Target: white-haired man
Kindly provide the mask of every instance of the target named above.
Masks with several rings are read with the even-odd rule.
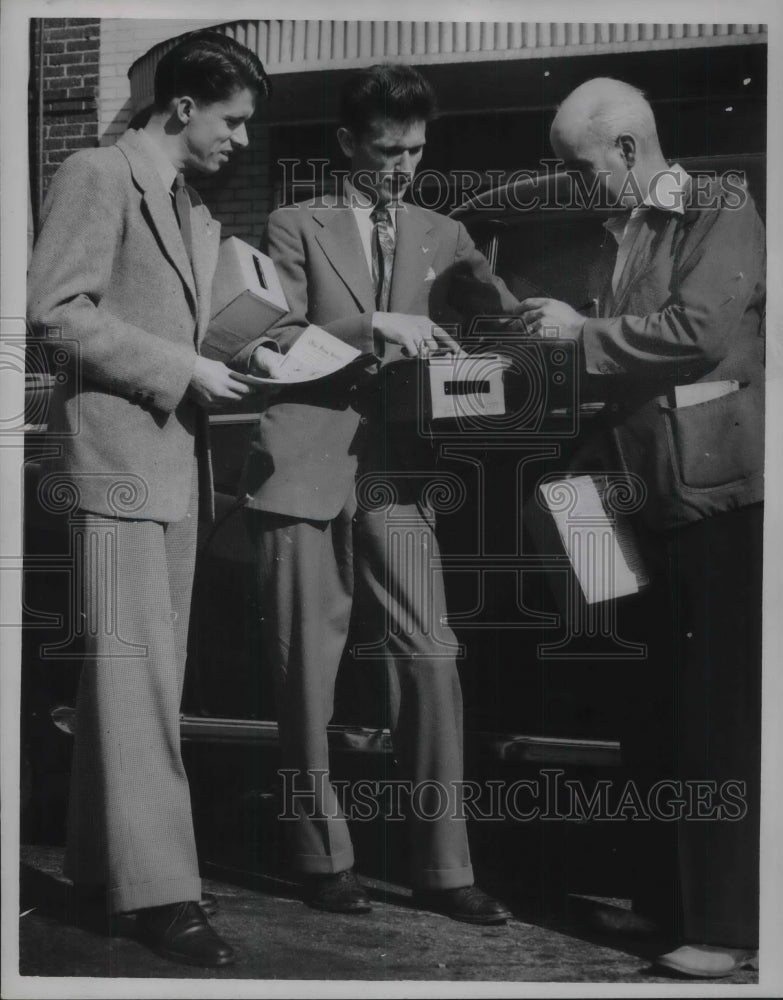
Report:
[[[652,109],[639,91],[620,81],[594,78],[573,91],[559,108],[550,131],[554,152],[589,183],[591,195],[622,211],[610,218],[604,256],[594,271],[598,316],[586,319],[565,303],[545,298],[527,299],[521,313],[532,331],[579,341],[584,374],[605,378],[607,403],[598,430],[580,457],[581,466],[619,471],[641,478],[647,495],[639,518],[657,541],[659,586],[669,605],[660,625],[671,628],[669,655],[640,672],[643,706],[669,698],[671,729],[657,736],[670,758],[670,795],[701,789],[683,803],[679,822],[657,825],[656,838],[636,861],[638,872],[655,871],[666,826],[677,834],[672,863],[657,882],[656,900],[635,898],[636,911],[656,917],[679,946],[657,959],[659,965],[688,976],[722,977],[756,961],[758,934],[758,846],[761,559],[762,548],[765,231],[746,188],[715,181],[699,184],[677,165],[670,167],[661,152]],[[737,791],[737,808],[718,807],[716,796]],[[631,720],[641,731],[643,720],[638,712]]]

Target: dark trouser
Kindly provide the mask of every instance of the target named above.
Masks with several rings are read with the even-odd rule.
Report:
[[[628,742],[628,762],[649,783],[657,777],[685,783],[688,817],[673,823],[657,822],[636,832],[637,908],[667,923],[682,942],[753,948],[758,946],[762,538],[763,506],[756,505],[711,517],[669,534],[665,542],[665,569],[661,582],[669,592],[659,606],[664,625],[671,630],[668,655],[653,655],[646,669],[646,682],[639,687],[640,703],[632,717],[642,722]],[[723,818],[714,818],[715,804],[724,811]]]
[[[180,753],[179,717],[185,666],[189,615],[196,550],[198,495],[195,483],[189,513],[182,522],[163,524],[154,521],[111,519],[88,513],[78,515],[78,534],[84,539],[81,585],[86,654],[79,687],[65,871],[69,878],[86,886],[106,886],[110,910],[118,912],[200,898],[201,891],[188,784]]]
[[[353,499],[332,522],[309,522],[251,509],[247,521],[257,549],[261,600],[268,654],[273,657],[283,769],[287,772],[288,810],[297,817],[290,824],[294,866],[303,873],[332,873],[351,868],[354,858],[347,825],[328,777],[329,763],[326,727],[333,713],[335,681],[353,609],[359,641],[364,643],[368,670],[382,662],[386,669],[389,722],[401,777],[419,789],[409,816],[413,850],[412,881],[421,888],[451,888],[473,883],[464,817],[459,817],[459,783],[462,778],[462,698],[455,660],[456,639],[448,627],[439,623],[446,611],[442,572],[434,567],[439,553],[432,527],[415,504],[396,504],[384,511],[358,511]]]

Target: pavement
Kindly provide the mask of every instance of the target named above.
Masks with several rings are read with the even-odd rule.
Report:
[[[198,980],[233,980],[281,981],[426,981],[438,983],[586,983],[666,984],[669,990],[684,987],[684,981],[654,973],[650,960],[665,949],[662,942],[603,937],[589,931],[585,917],[595,908],[628,907],[628,900],[570,896],[560,915],[547,915],[528,901],[503,897],[516,913],[514,919],[499,927],[476,927],[413,908],[407,888],[379,879],[363,879],[375,904],[371,913],[363,916],[332,915],[313,910],[302,901],[297,884],[277,874],[206,863],[204,888],[218,896],[219,908],[212,925],[239,953],[236,964],[224,970],[204,970],[176,965],[153,954],[134,940],[132,917],[120,917],[111,935],[101,914],[76,914],[68,882],[61,876],[61,848],[27,844],[21,848],[20,943],[20,975],[28,977],[117,977]],[[758,973],[743,970],[720,984],[752,984],[758,982]],[[186,985],[178,995],[188,996]]]

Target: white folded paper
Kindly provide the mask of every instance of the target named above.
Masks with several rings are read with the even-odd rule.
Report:
[[[280,356],[280,361],[273,377],[266,377],[236,374],[237,377],[251,384],[270,385],[308,382],[335,373],[360,356],[361,352],[316,325],[309,325],[302,332],[286,354]]]
[[[629,519],[621,513],[608,509],[604,499],[605,485],[601,476],[579,475],[560,480],[546,482],[538,486],[537,497],[526,508],[528,528],[540,551],[558,555],[566,555],[584,601],[589,605],[637,593],[648,585],[649,577]]]
[[[715,381],[687,384],[675,386],[674,390],[675,404],[676,408],[683,408],[712,400],[739,391],[739,382],[735,380],[720,380]]]

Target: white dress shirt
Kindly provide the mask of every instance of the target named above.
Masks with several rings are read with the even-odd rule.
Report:
[[[678,214],[684,214],[684,199],[690,177],[677,163],[667,170],[655,175],[642,204],[635,207],[628,215],[624,214],[611,218],[604,223],[604,228],[612,234],[618,245],[618,251],[612,278],[612,288],[615,293],[629,255],[646,213],[652,207]]]

